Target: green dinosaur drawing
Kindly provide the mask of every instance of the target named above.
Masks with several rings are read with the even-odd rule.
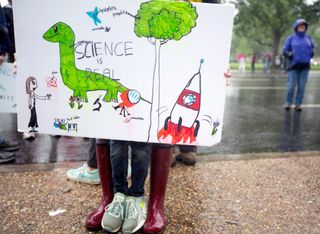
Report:
[[[87,91],[93,91],[102,90],[107,91],[106,95],[103,97],[103,101],[108,102],[115,101],[113,102],[118,102],[118,93],[122,93],[128,90],[128,89],[120,83],[108,77],[101,74],[78,69],[75,64],[74,48],[75,42],[75,35],[71,27],[66,24],[62,22],[58,22],[51,27],[48,31],[44,33],[43,38],[50,42],[59,42],[60,60],[60,70],[63,81],[64,84],[73,91],[73,97],[80,99],[81,101],[88,102]]]

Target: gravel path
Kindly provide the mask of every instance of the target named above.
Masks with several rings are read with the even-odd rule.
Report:
[[[300,157],[292,155],[286,158],[274,158],[254,160],[205,162],[198,163],[195,167],[187,167],[180,165],[171,170],[170,181],[167,191],[166,210],[168,221],[166,233],[305,233],[320,233],[320,156]],[[66,180],[65,173],[68,168],[60,164],[50,171],[14,172],[0,173],[0,233],[95,233],[86,230],[83,225],[84,219],[87,213],[98,205],[100,198],[100,186],[87,185]],[[51,217],[47,212],[61,208],[67,212]],[[73,164],[74,167],[81,164]],[[107,233],[102,231],[97,233]]]

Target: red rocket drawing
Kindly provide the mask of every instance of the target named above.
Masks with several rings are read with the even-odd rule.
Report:
[[[171,111],[170,116],[166,118],[164,126],[158,133],[158,138],[159,140],[167,138],[169,136],[171,136],[171,143],[174,144],[181,143],[181,141],[184,143],[194,143],[196,140],[200,126],[200,123],[197,119],[200,111],[201,97],[201,71],[200,73],[201,65],[205,61],[201,60],[199,70],[189,81],[185,87],[180,94],[176,102]]]
[[[141,98],[141,96],[139,92],[135,90],[127,90],[123,92],[122,92],[120,96],[120,97],[122,101],[119,105],[113,107],[116,110],[120,108],[121,108],[120,113],[121,116],[122,114],[125,118],[127,116],[125,115],[130,115],[127,109],[133,106],[139,102]]]

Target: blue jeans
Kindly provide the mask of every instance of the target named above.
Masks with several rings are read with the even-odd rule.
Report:
[[[144,184],[147,176],[151,150],[151,144],[139,142],[133,142],[114,140],[110,140],[110,156],[112,171],[112,176],[113,184],[115,192],[119,192],[129,196],[139,197],[144,195]],[[127,176],[128,164],[128,153],[129,145],[131,148],[132,155],[131,160],[131,165],[132,171],[131,178],[132,184],[130,188],[128,188]]]
[[[87,161],[87,165],[91,168],[97,169],[98,168],[96,154],[96,139],[94,138],[90,138],[89,146],[89,150],[88,155],[89,153],[89,159]],[[106,144],[109,144],[108,140],[107,142],[106,140]]]
[[[303,70],[294,70],[288,71],[288,80],[287,85],[286,100],[286,104],[291,105],[292,103],[293,98],[295,90],[296,85],[297,87],[297,91],[295,99],[295,104],[297,105],[301,105],[303,101],[304,93],[306,84],[308,79],[309,69],[305,69]]]

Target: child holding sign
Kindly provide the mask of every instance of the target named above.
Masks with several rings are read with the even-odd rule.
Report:
[[[114,140],[110,140],[110,156],[112,175],[112,179],[114,191],[115,192],[113,200],[106,208],[101,224],[104,230],[114,233],[121,229],[125,233],[133,233],[139,230],[144,224],[146,217],[146,204],[144,198],[144,185],[148,172],[149,158],[150,160],[151,144],[140,142],[133,142]],[[127,179],[128,157],[128,150],[130,145],[132,155],[131,164],[132,170],[131,179],[132,183],[129,189]]]

